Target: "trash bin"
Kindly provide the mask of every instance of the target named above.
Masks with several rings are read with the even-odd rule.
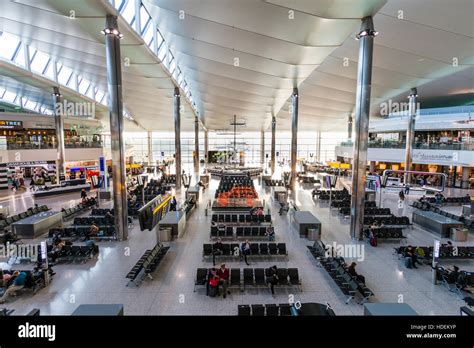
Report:
[[[317,228],[311,228],[309,229],[308,230],[308,234],[307,236],[308,240],[315,241],[317,241],[321,239],[320,232],[321,231]]]
[[[159,240],[160,242],[164,242],[171,241],[172,235],[172,229],[170,228],[161,228],[159,231]]]
[[[468,230],[465,228],[452,228],[451,231],[451,239],[456,242],[463,242],[467,241],[468,235]]]

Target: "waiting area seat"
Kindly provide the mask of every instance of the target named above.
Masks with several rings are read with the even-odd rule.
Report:
[[[154,248],[150,250],[146,250],[142,256],[136,263],[132,269],[127,273],[126,278],[130,280],[129,284],[132,283],[136,285],[146,277],[153,279],[151,275],[160,263],[168,251],[170,247],[165,246],[161,243],[157,243]]]
[[[282,256],[287,258],[288,254],[287,250],[286,243],[270,243],[260,242],[258,243],[250,243],[250,256]],[[212,244],[203,244],[203,260],[207,257],[211,257],[215,254],[221,257],[229,257],[236,258],[240,257],[241,253],[240,246],[238,243],[222,243],[223,247],[222,250],[215,250],[214,245]]]
[[[348,271],[344,259],[341,257],[330,257],[326,255],[328,249],[321,241],[316,241],[312,246],[308,248],[313,256],[326,271],[347,298],[346,300],[346,304],[353,300],[360,304],[362,304],[369,300],[370,297],[374,296],[374,292],[370,289],[356,277],[353,277]]]
[[[251,305],[238,305],[238,316],[291,316],[291,304],[253,304]]]
[[[230,287],[236,287],[243,291],[247,288],[252,287],[268,287],[271,280],[274,279],[271,274],[270,268],[242,268],[244,269],[230,268]],[[295,287],[302,291],[302,284],[298,269],[296,268],[278,268],[277,273],[277,282],[273,285],[276,287]],[[194,292],[198,286],[206,286],[209,280],[209,276],[211,269],[201,268],[197,268],[194,286]]]
[[[366,239],[370,239],[371,235],[380,240],[398,239],[401,240],[406,239],[406,236],[403,235],[403,230],[402,228],[390,227],[382,227],[378,228],[370,228],[364,229],[364,236]]]
[[[219,226],[211,226],[210,237],[211,240],[218,238],[228,240],[250,239],[255,240],[268,240],[267,231],[267,226],[241,226],[237,227],[229,226],[223,227]]]

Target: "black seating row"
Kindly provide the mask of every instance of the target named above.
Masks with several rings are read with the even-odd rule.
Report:
[[[331,207],[334,208],[350,208],[351,200],[349,199],[343,199],[345,200],[337,201],[332,201],[331,203]],[[365,201],[364,205],[366,209],[367,208],[376,208],[376,202],[372,201]]]
[[[76,226],[89,226],[93,224],[95,224],[99,226],[109,226],[114,224],[114,221],[105,217],[87,216],[89,217],[78,217],[74,218],[74,220],[73,224]]]
[[[384,216],[391,215],[391,211],[390,208],[385,208],[369,207],[365,207],[364,211],[364,215],[367,216]],[[350,207],[341,207],[338,212],[342,214],[343,215],[349,215],[350,213]]]
[[[439,258],[444,259],[470,259],[474,258],[474,246],[453,246],[441,245],[439,252]],[[433,256],[433,246],[428,247],[414,246],[412,247],[416,253],[418,257],[425,258],[431,260]],[[405,256],[407,246],[403,246],[395,249],[396,253],[402,256]],[[422,255],[416,250],[421,248],[422,252]]]
[[[285,243],[265,243],[250,243],[250,255],[255,256],[288,256],[286,245]],[[235,243],[222,243],[222,249],[220,249],[221,254],[218,256],[231,256],[240,257],[240,248],[239,244]],[[212,256],[216,250],[214,250],[214,244],[203,244],[203,258],[208,256]]]
[[[94,210],[93,208],[90,215],[93,216],[104,216],[108,213],[114,215],[114,209],[103,209],[95,208]]]
[[[265,223],[263,222],[271,223],[271,214],[262,215],[240,214],[212,214],[212,222],[229,223]]]
[[[382,224],[386,226],[406,226],[410,225],[409,217],[405,216],[400,217],[392,215],[387,217],[381,216],[364,216],[364,225],[369,226],[367,225],[371,225],[375,223]]]
[[[24,270],[20,269],[16,270],[12,269],[8,271],[3,270],[3,274],[8,273],[12,274],[17,271],[26,273],[26,278],[25,282],[24,287],[15,293],[22,293],[28,291],[32,292],[34,295],[38,291],[46,286],[44,274],[43,270],[36,269],[32,270]],[[11,279],[7,286],[10,286],[12,281]],[[50,273],[50,281],[52,280],[52,276]]]
[[[251,305],[238,305],[238,316],[291,316],[291,304],[253,304]]]
[[[441,282],[444,286],[446,286],[448,290],[459,295],[461,298],[465,298],[463,292],[466,288],[470,288],[474,287],[474,272],[460,271],[458,275],[457,275],[454,280],[451,276],[452,271],[449,270],[441,266],[437,270],[437,277]]]
[[[63,239],[71,239],[76,240],[74,239],[84,238],[88,234],[90,227],[80,227],[70,226],[72,227],[60,228],[54,228],[49,230],[49,237],[51,238],[55,236],[59,236]],[[91,237],[91,239],[115,239],[115,226],[104,227],[99,226],[99,233],[95,236]]]
[[[139,280],[143,280],[146,277],[153,279],[151,275],[159,264],[168,251],[170,247],[165,246],[161,243],[157,243],[154,248],[150,250],[146,250],[145,252],[130,271],[127,273],[126,278],[130,280],[130,282],[137,285],[136,280],[139,279],[139,275],[142,276]]]
[[[472,220],[466,220],[465,217],[456,215],[442,210],[438,207],[432,204],[426,202],[422,202],[417,201],[413,202],[412,207],[422,210],[427,211],[431,211],[439,214],[446,217],[453,219],[457,221],[462,222],[468,227],[470,228],[474,227],[474,221]]]
[[[270,187],[279,186],[285,186],[283,180],[276,180],[272,179],[270,180],[264,180],[265,187],[266,186]]]
[[[66,246],[62,248],[60,252],[56,256],[56,262],[72,262],[78,260],[85,262],[93,257],[99,253],[99,249],[98,245],[72,245],[70,246]],[[51,263],[53,254],[52,253],[52,246],[48,244],[48,257]]]
[[[42,212],[47,211],[50,209],[45,205],[41,205],[43,206],[29,208],[24,212],[20,213],[16,215],[12,215],[3,219],[0,219],[0,230],[11,225],[11,224],[20,220],[39,213]]]
[[[327,257],[324,252],[321,256],[322,250],[326,250],[326,246],[321,242],[316,241],[314,245],[310,249],[312,254],[331,277],[336,284],[347,297],[346,304],[350,302],[353,298],[356,302],[358,297],[359,299],[358,303],[362,304],[367,301],[370,297],[374,295],[373,291],[355,277],[351,276],[347,271],[347,267],[342,257]],[[320,247],[316,245],[320,243]]]
[[[403,235],[402,228],[389,228],[383,227],[381,228],[372,228],[366,229],[364,230],[364,234],[366,238],[370,238],[370,236],[371,232],[378,239],[403,239],[407,238]]]
[[[260,227],[256,226],[250,227],[251,226],[243,227],[238,227],[228,226],[222,229],[221,229],[216,226],[211,226],[211,231],[210,238],[212,239],[216,238],[227,239],[231,239],[233,240],[245,238],[258,239],[266,239],[269,237],[266,235],[267,227],[261,226]]]
[[[91,207],[95,205],[95,202],[89,201],[85,203],[80,203],[76,205],[71,208],[69,208],[62,210],[62,214],[63,220],[66,220],[77,214],[82,212]]]
[[[267,286],[272,277],[271,275],[270,268],[246,268],[242,269],[234,268],[230,268],[230,274],[229,287],[238,287],[241,291],[245,291],[245,287],[254,287]],[[279,286],[298,287],[301,292],[301,281],[298,270],[297,268],[278,268],[277,271],[278,283],[274,286]],[[211,269],[202,268],[198,268],[196,274],[194,289],[195,292],[197,286],[206,286],[209,279],[208,277]]]
[[[466,196],[458,197],[444,197],[443,195],[442,201],[441,199],[442,204],[466,204],[470,203],[470,197],[471,196],[467,195]],[[436,203],[436,198],[434,197],[425,197],[419,200],[424,200],[429,203],[434,204]]]

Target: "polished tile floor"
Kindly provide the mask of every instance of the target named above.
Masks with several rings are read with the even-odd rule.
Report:
[[[250,258],[251,267],[267,267],[275,264],[281,267],[298,267],[302,280],[303,293],[293,289],[276,289],[276,295],[273,299],[268,288],[252,289],[241,292],[234,290],[226,299],[206,297],[204,287],[193,292],[196,267],[211,267],[211,260],[202,261],[202,244],[209,241],[210,219],[204,212],[206,204],[217,187],[218,181],[212,180],[211,187],[202,194],[197,209],[190,215],[184,237],[169,243],[171,248],[153,275],[153,280],[146,280],[138,287],[128,287],[125,276],[145,250],[154,246],[157,240],[156,232],[140,232],[137,220],[126,242],[101,242],[99,257],[84,264],[62,264],[54,267],[57,274],[50,285],[33,296],[27,293],[11,298],[5,306],[15,310],[15,314],[24,314],[37,307],[45,315],[69,315],[79,304],[92,303],[124,303],[125,314],[148,315],[236,315],[238,304],[285,303],[292,299],[296,301],[329,303],[337,315],[363,315],[363,306],[354,303],[345,304],[345,298],[329,276],[316,263],[306,248],[311,242],[298,236],[292,228],[287,215],[278,216],[278,205],[271,197],[271,189],[262,188],[259,181],[255,181],[261,196],[270,207],[278,242],[286,242],[289,254],[289,260],[268,259],[264,260]],[[432,285],[430,266],[422,266],[418,269],[406,269],[393,253],[393,249],[400,243],[380,243],[376,249],[363,242],[356,242],[364,245],[365,260],[358,262],[357,271],[366,277],[366,283],[376,293],[371,302],[406,302],[420,314],[433,315],[457,315],[464,302],[441,285]],[[322,223],[322,240],[327,243],[352,243],[349,234],[349,221],[328,208],[327,203],[312,200],[310,187],[298,187],[293,196],[299,209],[311,211]],[[10,191],[1,193],[0,205],[8,205],[11,213],[21,212],[36,202],[57,209],[74,203],[78,199],[79,193],[34,200],[29,193],[14,193]],[[418,227],[414,226],[405,230],[408,244],[419,245],[433,245],[434,235]],[[395,215],[411,215],[410,200],[419,198],[409,196],[403,208],[398,208],[397,194],[383,194],[383,206],[391,208]],[[460,261],[458,265],[463,269],[474,271],[474,262]],[[245,267],[245,263],[226,260],[227,267]],[[452,189],[448,193],[454,195],[465,194],[469,191]],[[473,245],[474,239],[471,234],[466,244]]]

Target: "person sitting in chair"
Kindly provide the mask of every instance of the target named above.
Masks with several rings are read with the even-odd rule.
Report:
[[[0,303],[5,303],[5,302],[11,294],[16,292],[17,291],[23,289],[25,285],[27,276],[26,272],[23,272],[15,271],[13,275],[14,279],[12,284],[8,287],[3,295],[0,299]]]

